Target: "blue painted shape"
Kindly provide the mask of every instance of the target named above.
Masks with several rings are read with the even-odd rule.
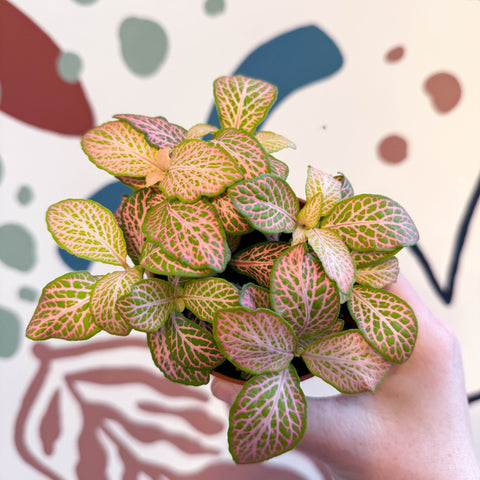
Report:
[[[277,86],[278,90],[277,100],[270,111],[272,111],[288,96],[294,91],[309,84],[326,78],[339,70],[343,64],[343,57],[339,49],[332,39],[316,26],[312,25],[296,29],[281,35],[256,48],[240,65],[236,70],[234,74],[240,74],[250,77],[264,80]],[[214,105],[208,119],[208,123],[218,127],[220,122]]]
[[[118,181],[109,184],[102,188],[91,196],[90,199],[99,203],[113,212],[119,207],[123,195],[127,195],[132,193],[132,189]],[[72,270],[87,270],[91,262],[88,260],[76,257],[70,254],[64,250],[59,248],[58,250],[61,258]]]

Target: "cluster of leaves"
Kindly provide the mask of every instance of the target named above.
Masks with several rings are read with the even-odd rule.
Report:
[[[258,462],[292,449],[302,437],[306,422],[306,407],[299,377],[291,361],[300,356],[309,371],[347,394],[373,390],[393,363],[404,363],[413,351],[417,328],[414,313],[404,301],[382,288],[398,277],[396,252],[417,242],[417,230],[405,210],[393,200],[379,195],[356,195],[344,174],[333,176],[310,166],[307,172],[306,199],[302,205],[286,180],[289,168],[271,154],[294,144],[278,133],[255,131],[276,99],[276,87],[241,75],[216,79],[213,88],[221,129],[201,123],[187,130],[160,117],[124,115],[85,134],[81,145],[91,161],[134,189],[132,194],[125,197],[115,215],[91,200],[71,199],[52,205],[47,212],[47,225],[58,245],[75,255],[123,268],[98,278],[85,271],[68,273],[46,285],[26,334],[35,341],[52,337],[84,341],[102,330],[114,335],[128,335],[132,329],[145,332],[153,360],[168,379],[193,386],[208,383],[211,371],[227,360],[249,377],[231,410],[229,437],[231,454],[238,463]],[[340,305],[345,303],[358,328],[346,329],[339,317]],[[235,285],[224,276],[226,269],[251,278],[251,283]],[[260,232],[264,238],[236,252],[239,244],[252,231]],[[280,241],[280,234],[288,234],[289,241]]]

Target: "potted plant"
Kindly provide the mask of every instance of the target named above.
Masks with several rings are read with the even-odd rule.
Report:
[[[114,272],[98,277],[86,271],[73,271],[52,281],[44,289],[26,333],[33,341],[54,338],[84,341],[102,331],[123,336],[134,330],[145,332],[153,360],[168,380],[191,385],[208,384],[212,370],[233,376],[244,385],[230,412],[229,442],[231,454],[238,463],[259,462],[292,449],[302,437],[306,423],[306,405],[299,375],[314,374],[344,393],[372,392],[394,363],[406,362],[413,350],[418,329],[414,313],[404,301],[382,288],[395,281],[398,274],[397,252],[404,247],[414,245],[419,237],[411,218],[400,205],[385,196],[355,193],[344,174],[331,175],[311,166],[306,175],[305,201],[299,199],[287,182],[288,167],[271,154],[294,144],[285,137],[271,132],[255,131],[276,99],[276,87],[266,82],[238,75],[215,80],[214,93],[221,128],[200,123],[187,130],[162,118],[123,114],[83,135],[82,146],[91,161],[134,189],[131,195],[125,196],[115,215],[92,200],[68,199],[52,205],[47,212],[47,227],[60,247],[80,257],[113,265]]]

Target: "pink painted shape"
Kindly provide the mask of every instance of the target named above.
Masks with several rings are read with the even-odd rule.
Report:
[[[430,76],[424,83],[424,89],[431,99],[433,106],[438,113],[447,113],[456,107],[461,98],[462,92],[461,86],[457,78],[452,74],[444,72],[439,72]]]
[[[391,49],[386,53],[384,58],[386,62],[393,63],[398,61],[403,58],[405,51],[404,47],[400,46],[398,46]]]
[[[397,135],[389,135],[380,142],[378,146],[378,153],[380,157],[384,162],[394,164],[404,161],[407,156],[408,147],[407,143],[405,139]]]

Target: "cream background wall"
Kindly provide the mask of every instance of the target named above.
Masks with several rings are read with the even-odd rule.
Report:
[[[257,469],[241,470],[230,465],[225,443],[226,409],[203,388],[199,392],[165,386],[139,336],[113,345],[102,335],[95,350],[54,341],[38,347],[22,336],[44,284],[71,269],[61,258],[44,224],[46,207],[62,198],[88,198],[109,184],[112,178],[92,165],[81,150],[79,121],[80,85],[95,125],[109,120],[116,112],[160,115],[187,128],[208,118],[212,104],[212,81],[218,76],[233,73],[254,50],[280,36],[307,27],[326,35],[338,50],[339,67],[331,74],[293,89],[275,109],[263,128],[287,135],[298,147],[278,156],[290,165],[290,182],[301,196],[308,164],[330,172],[344,171],[358,191],[387,194],[407,208],[421,233],[420,245],[440,285],[445,289],[463,221],[478,187],[480,158],[480,67],[478,61],[480,0],[409,0],[402,2],[368,1],[181,0],[177,1],[125,0],[0,0],[0,416],[0,460],[5,478],[121,478],[125,468],[136,478],[149,478],[147,465],[153,464],[161,478],[272,478],[278,466],[288,470],[285,478],[322,479],[312,462],[295,451]],[[455,330],[460,340],[465,362],[465,378],[468,392],[480,391],[480,256],[480,225],[478,206],[472,213],[460,253],[452,300],[448,304],[433,286],[417,256],[411,251],[401,252],[401,268],[433,311]],[[31,121],[40,110],[49,111],[49,94],[39,95],[17,115],[16,104],[27,97],[19,78],[13,84],[7,72],[18,71],[27,57],[5,55],[16,50],[19,41],[3,23],[8,9],[25,16],[58,47],[57,63],[43,62],[40,49],[34,69],[46,69],[77,92],[61,98],[62,129]],[[395,163],[379,153],[381,140],[395,134],[406,143],[406,156]],[[293,49],[313,79],[317,44],[304,45],[297,39]],[[274,67],[294,85],[300,73],[291,69],[286,51],[275,50]],[[470,407],[477,449],[480,458],[480,401]],[[307,389],[314,394],[332,394],[325,386],[311,382]],[[38,46],[33,32],[22,40],[33,53]],[[403,55],[395,61],[385,58],[396,47],[402,47]],[[151,33],[142,46],[138,36],[140,31]],[[427,91],[426,81],[434,81],[435,96]],[[31,72],[30,85],[42,76]],[[156,426],[148,437],[144,425]],[[60,133],[71,124],[75,132]],[[93,264],[92,272],[101,273],[101,267]]]

